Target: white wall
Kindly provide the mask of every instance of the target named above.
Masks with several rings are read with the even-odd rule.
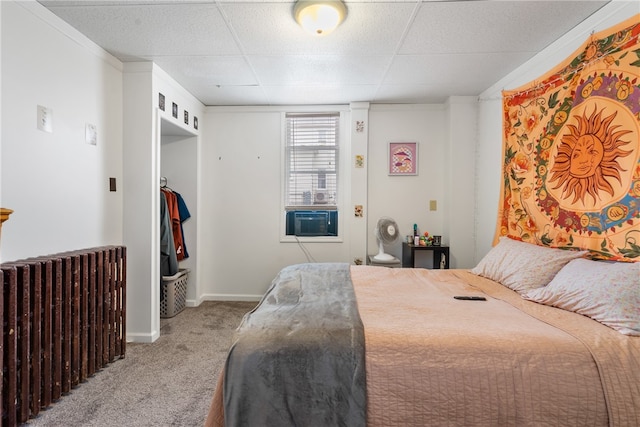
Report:
[[[476,206],[475,215],[476,247],[475,252],[476,260],[479,260],[491,249],[496,227],[498,202],[499,198],[501,178],[502,142],[502,104],[500,99],[490,99],[480,101],[478,116],[478,136],[477,145],[475,198]]]
[[[599,32],[630,18],[640,12],[640,1],[622,1],[614,0],[570,31],[532,59],[482,93],[480,97],[478,138],[477,142],[478,158],[476,165],[477,173],[477,238],[476,255],[479,259],[491,249],[495,231],[499,194],[502,152],[502,122],[501,91],[519,87],[541,76],[555,67],[584,43],[593,32]]]
[[[89,41],[37,3],[1,1],[2,73],[1,196],[0,206],[15,210],[2,229],[2,260],[6,261],[88,247],[122,243],[123,179],[122,144],[122,78],[120,62]],[[52,109],[53,124],[51,133],[37,130],[37,105]],[[97,127],[97,146],[85,143],[85,126],[89,122]],[[117,192],[109,192],[109,176],[117,179]]]
[[[451,97],[447,103],[447,142],[447,158],[445,163],[446,187],[444,198],[445,202],[445,229],[448,230],[450,249],[450,268],[473,268],[477,263],[475,248],[476,231],[475,216],[475,175],[478,101],[476,97]]]
[[[209,107],[207,113],[200,155],[201,167],[201,204],[199,232],[200,249],[199,258],[204,259],[199,270],[205,299],[258,299],[280,269],[284,266],[308,261],[304,250],[296,243],[280,243],[280,226],[283,215],[281,202],[282,116],[284,109],[273,107],[257,107],[237,108]],[[303,243],[313,260],[320,262],[350,262],[349,244],[344,242]],[[341,219],[339,225],[348,236],[347,221]],[[346,183],[350,181],[348,176],[341,176]],[[348,108],[340,107],[347,114]]]
[[[2,158],[2,102],[0,102],[0,208],[3,207],[2,203],[2,174],[1,172]],[[0,98],[2,93],[2,76],[3,72],[2,65],[2,53],[1,55],[2,47],[1,49],[2,43],[2,14],[3,16],[2,9],[3,9],[0,5]],[[2,259],[0,255],[0,261]],[[0,252],[1,255],[1,249]]]
[[[428,231],[432,235],[442,235],[442,244],[450,247],[450,268],[468,268],[474,266],[474,212],[473,193],[476,121],[476,98],[457,97],[444,105],[372,105],[370,112],[368,179],[369,202],[368,223],[369,233],[368,246],[370,255],[377,253],[376,240],[373,233],[377,219],[383,216],[390,216],[397,221],[402,236],[413,233],[413,224],[417,224],[420,232]],[[399,141],[414,141],[419,143],[418,176],[388,176],[388,143]],[[386,251],[401,259],[401,240]],[[415,255],[419,258],[424,255],[425,260],[416,259],[416,266],[431,266],[429,257],[422,253]],[[437,210],[430,210],[430,201],[435,201]]]
[[[442,245],[449,244],[449,236],[444,224],[445,207],[443,202],[447,177],[444,165],[448,143],[446,139],[446,112],[443,105],[372,105],[370,110],[369,157],[367,164],[369,201],[369,210],[367,217],[369,234],[368,245],[369,255],[378,253],[374,230],[378,219],[383,216],[391,217],[396,221],[402,238],[392,245],[386,247],[386,252],[401,258],[401,244],[405,235],[413,233],[413,224],[417,224],[419,231],[442,236]],[[390,142],[418,142],[418,176],[389,176],[388,171],[388,151]],[[429,200],[436,200],[439,210],[429,211]]]
[[[193,128],[193,116],[201,117],[205,107],[178,84],[160,68],[149,62],[125,63],[123,80],[124,88],[123,110],[124,118],[124,144],[123,148],[125,185],[124,198],[124,243],[127,247],[127,308],[127,335],[130,340],[142,342],[152,342],[159,337],[160,323],[159,311],[160,291],[160,253],[159,230],[161,158],[161,119],[167,120],[177,127],[198,137],[200,131]],[[160,92],[165,96],[165,111],[158,110]],[[189,286],[197,289],[198,277],[189,277]],[[184,109],[190,112],[189,124],[183,123]],[[172,103],[178,104],[177,118],[172,116]],[[195,206],[191,206],[198,215],[197,200]],[[192,249],[194,255],[200,251],[197,247]],[[194,163],[193,168],[198,171],[199,166]]]
[[[349,183],[347,183],[345,194],[346,198],[344,213],[342,219],[343,223],[347,222],[349,232],[347,237],[350,249],[349,258],[354,264],[363,264],[367,262],[367,244],[370,233],[368,226],[368,180],[367,168],[368,160],[368,143],[370,127],[369,114],[370,106],[369,102],[355,102],[350,105],[349,145],[347,150],[341,151],[341,156],[346,157],[349,171]],[[356,156],[362,156],[365,162],[362,166],[356,164]],[[355,216],[356,206],[362,207],[363,216]]]
[[[122,63],[91,42],[35,1],[19,2],[1,1],[2,131],[1,137],[0,206],[15,210],[2,230],[2,260],[11,260],[57,252],[110,244],[126,244],[129,258],[127,276],[128,338],[137,341],[152,341],[159,336],[159,238],[160,117],[195,135],[200,132],[193,127],[193,115],[201,117],[204,107],[162,70],[150,63],[127,63],[126,70]],[[36,112],[38,104],[53,110],[53,132],[49,133],[36,129]],[[86,123],[94,124],[98,132],[97,146],[84,143]],[[197,218],[197,179],[190,178],[191,213]],[[188,294],[197,302],[198,281],[195,273],[190,279]],[[164,93],[167,107],[164,112],[157,110],[159,92]],[[109,177],[116,178],[117,192],[109,192]],[[179,105],[178,118],[172,117],[171,106],[174,101]],[[196,240],[190,249],[195,261],[198,250]],[[195,161],[189,170],[195,177],[199,166]],[[190,112],[189,124],[184,123],[184,109]],[[195,227],[197,219],[188,226]]]
[[[346,185],[340,219],[343,241],[335,243],[303,243],[315,262],[353,262],[354,258],[378,252],[373,230],[379,217],[390,216],[398,222],[402,236],[411,232],[414,222],[423,230],[443,236],[443,244],[448,244],[453,235],[456,243],[451,247],[452,267],[474,265],[473,167],[469,167],[475,156],[472,137],[475,133],[475,99],[459,99],[451,105],[370,105],[362,105],[343,106],[345,117],[341,156],[345,172],[340,176]],[[294,243],[280,242],[280,224],[283,214],[281,201],[282,115],[287,107],[208,107],[200,153],[201,171],[201,206],[198,233],[201,264],[199,273],[204,299],[258,299],[280,269],[287,265],[308,261],[303,249]],[[388,176],[388,143],[394,141],[415,141],[419,143],[419,174],[415,176]],[[470,126],[450,131],[448,116],[451,112]],[[353,168],[355,154],[365,154],[365,170]],[[454,163],[463,166],[452,175],[447,168],[449,156],[455,156]],[[354,207],[357,203],[365,206],[364,218],[354,218]],[[401,240],[386,249],[401,258]],[[365,121],[365,130],[361,134],[353,129],[355,119]],[[460,191],[460,200],[447,201],[446,192]],[[429,200],[437,200],[437,211],[429,211]],[[460,140],[454,144],[449,141],[450,133]],[[363,254],[361,247],[366,240],[367,248]]]

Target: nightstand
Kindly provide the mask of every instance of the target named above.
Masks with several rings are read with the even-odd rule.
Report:
[[[449,246],[417,246],[404,242],[402,248],[402,267],[407,268],[415,268],[415,251],[432,251],[433,255],[433,269],[439,269],[444,260],[444,268],[449,269]]]

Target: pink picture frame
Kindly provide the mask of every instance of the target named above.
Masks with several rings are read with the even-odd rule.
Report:
[[[391,142],[389,145],[388,170],[388,175],[418,175],[418,142]]]

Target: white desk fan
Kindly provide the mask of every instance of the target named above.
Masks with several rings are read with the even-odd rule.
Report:
[[[379,251],[372,259],[379,262],[387,262],[397,260],[394,256],[384,252],[384,244],[390,244],[394,242],[398,239],[399,235],[397,223],[393,219],[386,217],[381,217],[378,221],[375,228],[374,233],[378,241]]]

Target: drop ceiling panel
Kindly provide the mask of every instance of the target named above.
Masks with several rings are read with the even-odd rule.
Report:
[[[334,85],[318,85],[314,86],[266,86],[264,89],[271,105],[304,105],[308,104],[323,105],[344,104],[350,102],[367,101],[373,98],[378,87],[374,85],[352,85],[348,86]],[[351,100],[345,103],[345,99]],[[309,102],[309,100],[314,100],[314,102]]]
[[[567,26],[558,23],[580,22],[605,4],[605,1],[493,1],[423,2],[400,50],[399,54],[434,53],[505,52],[530,51],[539,51],[568,31]]]
[[[270,101],[266,96],[264,88],[256,86],[224,86],[218,87],[202,86],[194,85],[193,92],[201,94],[200,101],[207,105],[231,106],[252,105],[269,105]]]
[[[348,14],[346,20],[332,33],[325,37],[316,37],[305,32],[297,25],[292,15],[293,3],[275,4],[238,4],[232,3],[221,6],[245,54],[296,54],[301,53],[371,55],[395,53],[407,25],[415,8],[414,4],[398,3],[391,4],[383,3],[348,3]]]
[[[269,85],[292,85],[297,86],[302,85],[325,84],[378,84],[382,78],[391,60],[391,56],[361,56],[357,57],[346,55],[322,55],[302,54],[304,55],[270,56],[251,56],[250,60],[254,69],[259,77],[262,84]]]
[[[71,21],[73,26],[97,44],[116,56],[125,55],[129,57],[159,55],[157,56],[177,55],[236,54],[240,53],[217,7],[213,4],[158,4],[144,6],[131,4],[117,7],[110,6],[52,7],[52,11],[66,20]]]
[[[180,83],[186,88],[191,84],[215,86],[220,85],[257,85],[258,82],[251,68],[247,62],[244,56],[231,55],[229,56],[168,56],[156,57],[154,61],[157,65]]]
[[[383,83],[393,85],[404,85],[408,84],[442,86],[448,87],[452,95],[476,95],[480,93],[476,88],[481,87],[488,87],[511,70],[515,64],[522,64],[531,54],[527,53],[494,54],[474,54],[456,55],[452,54],[430,55],[402,55],[395,58]]]

